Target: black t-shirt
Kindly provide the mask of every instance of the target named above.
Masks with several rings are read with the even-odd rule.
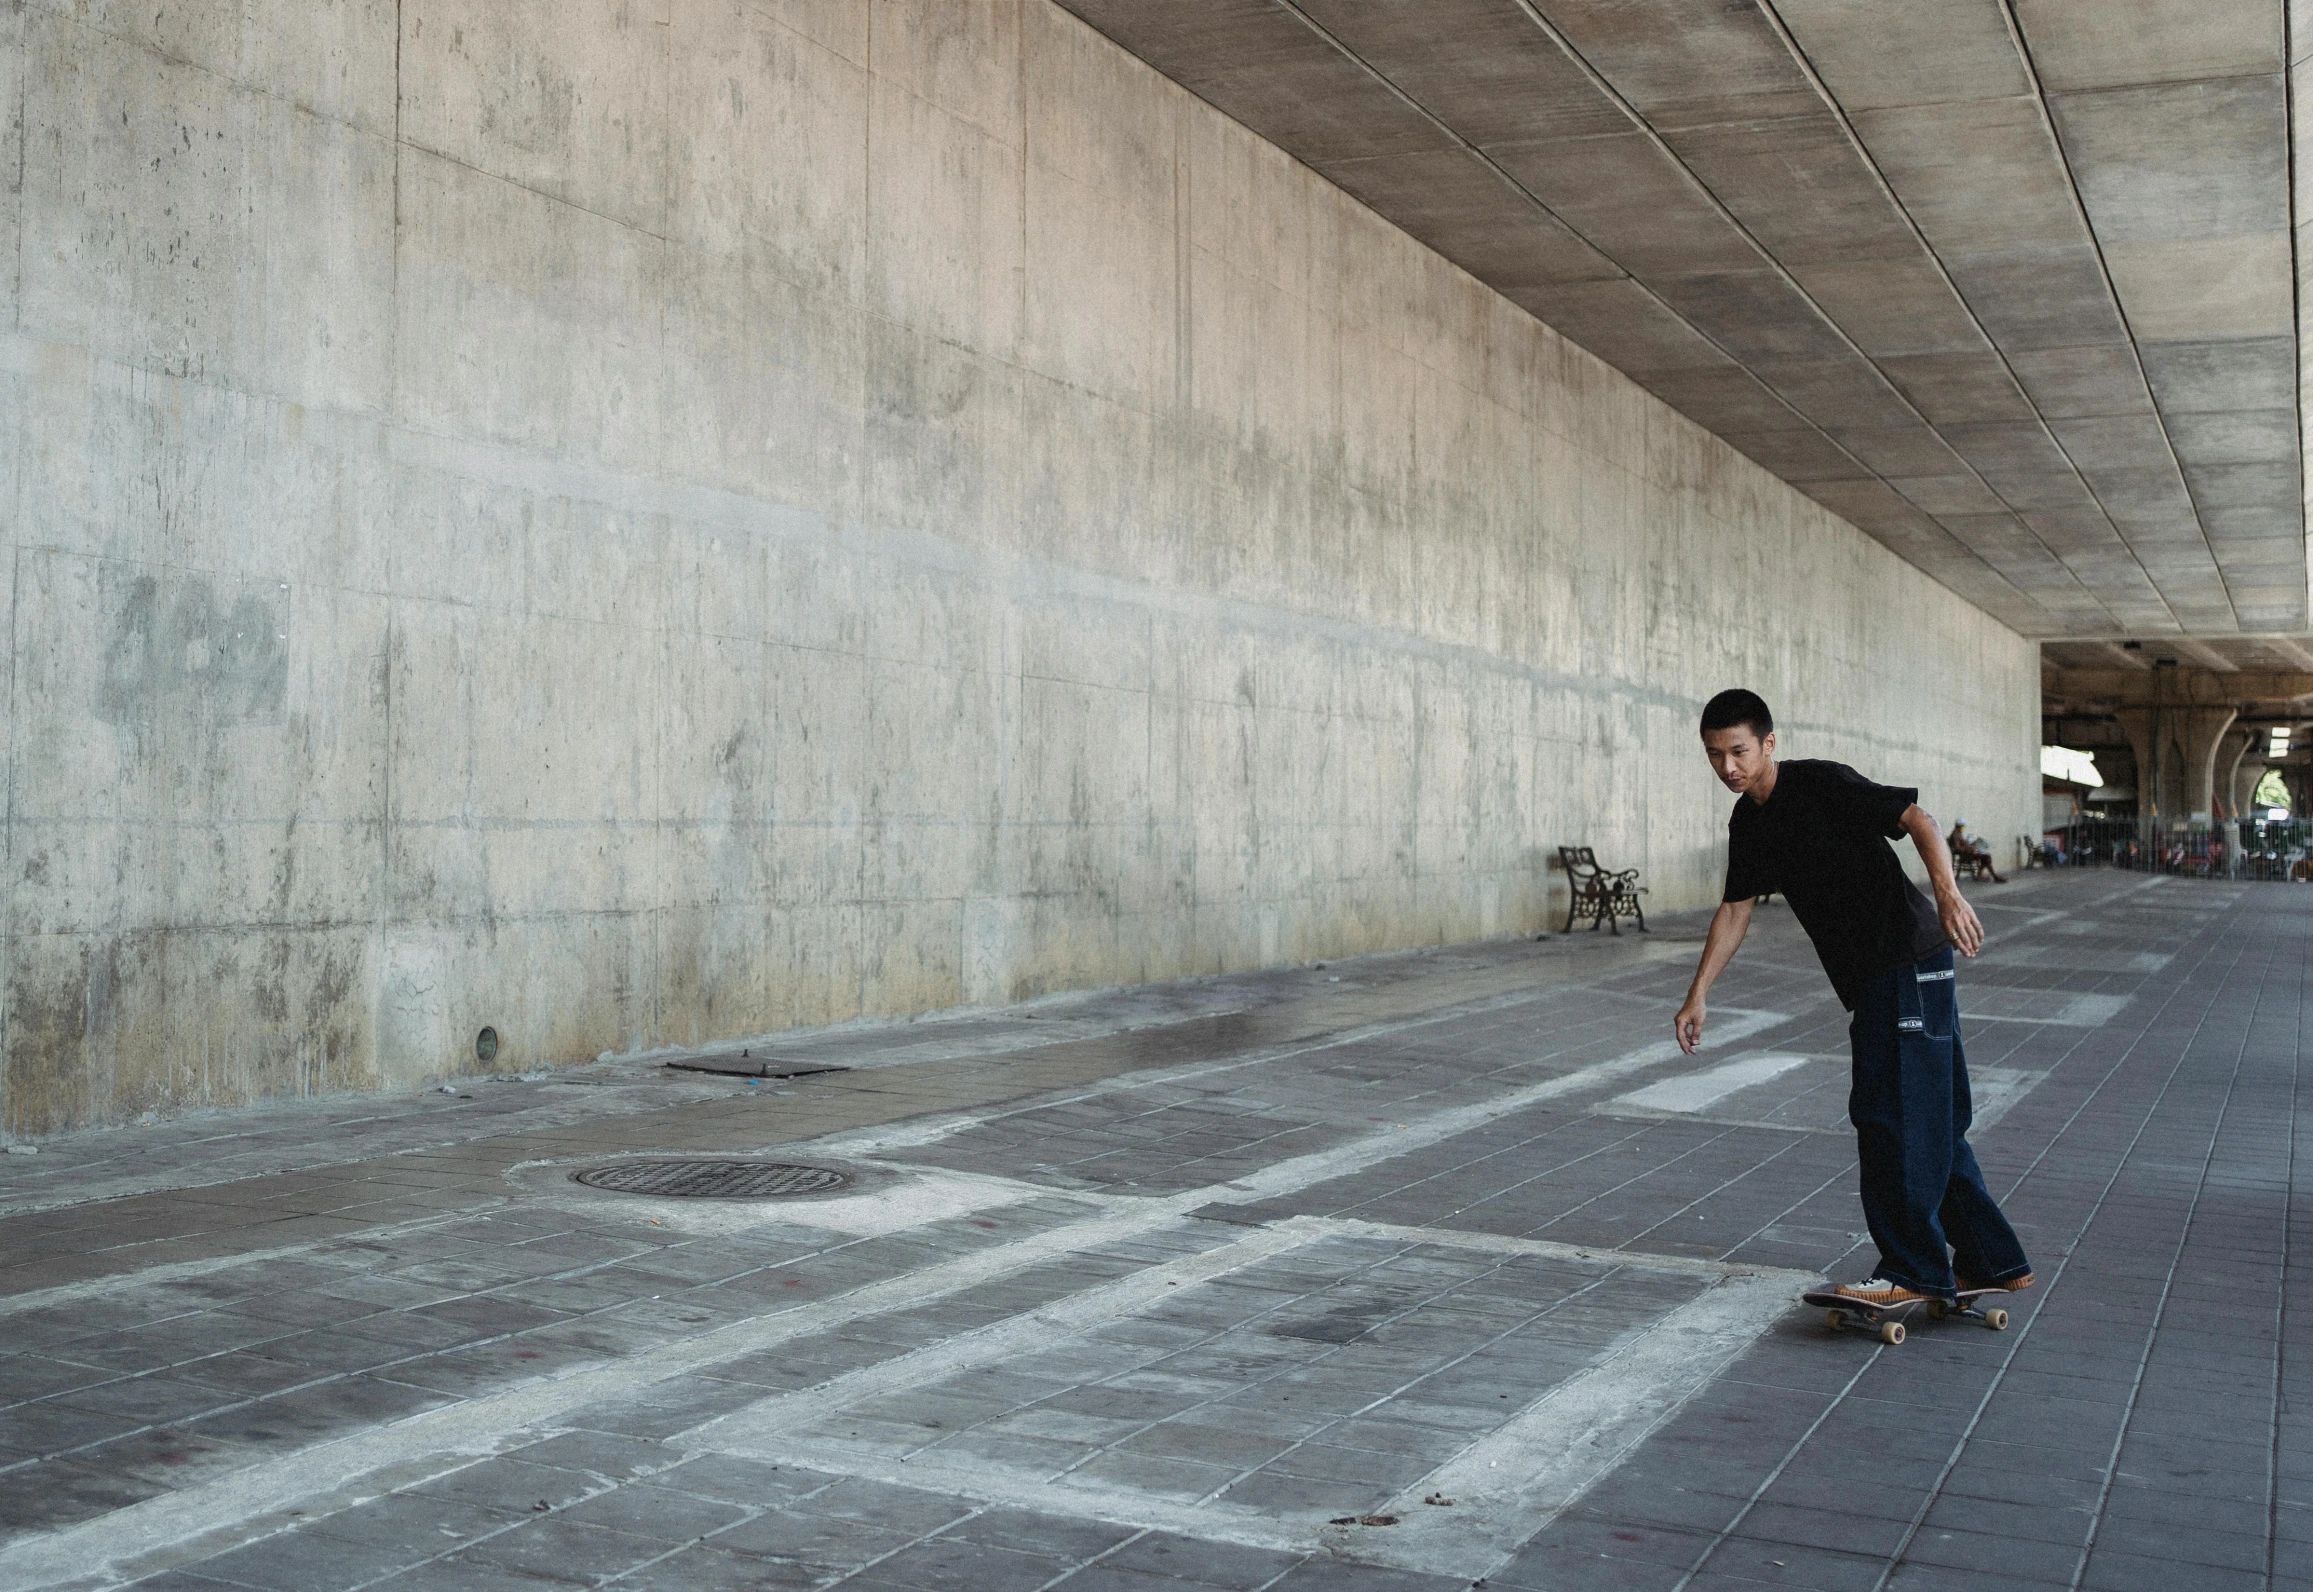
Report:
[[[1773,792],[1764,804],[1740,796],[1729,822],[1729,855],[1723,900],[1738,901],[1772,892],[1783,894],[1813,944],[1843,1006],[1852,1010],[1865,982],[1889,968],[1925,958],[1948,944],[1932,902],[1905,874],[1889,841],[1902,835],[1899,818],[1916,800],[1916,789],[1877,785],[1841,763],[1800,759],[1780,764]]]

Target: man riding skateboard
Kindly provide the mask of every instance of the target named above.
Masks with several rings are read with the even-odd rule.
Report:
[[[1781,893],[1808,935],[1851,1021],[1851,1120],[1857,1131],[1863,1208],[1881,1258],[1870,1280],[1840,1285],[1836,1293],[1874,1306],[1954,1298],[1960,1291],[2027,1288],[2034,1279],[2019,1242],[1986,1186],[1966,1137],[1972,1107],[1958,1021],[1952,949],[1973,958],[1983,943],[1983,926],[1959,892],[1948,852],[1934,820],[1918,806],[1916,789],[1878,785],[1840,763],[1816,760],[1776,763],[1773,719],[1765,701],[1748,690],[1721,691],[1704,707],[1700,733],[1713,770],[1738,799],[1731,818],[1723,899],[1673,1031],[1683,1052],[1697,1052],[1706,1020],[1706,995],[1747,933],[1757,896]],[[1904,873],[1889,840],[1908,834],[1927,867],[1936,898],[1932,904]]]

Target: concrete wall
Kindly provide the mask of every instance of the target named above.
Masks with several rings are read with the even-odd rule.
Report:
[[[2035,823],[2036,651],[1041,0],[27,0],[0,12],[0,173],[22,173],[0,212],[0,495],[5,525],[5,1118],[20,1134],[319,1088],[407,1085],[473,1067],[480,1025],[505,1036],[498,1067],[1538,927],[1559,842],[1648,870],[1660,908],[1712,897],[1725,802],[1694,748],[1692,714],[1709,690],[1748,681],[1787,714],[1789,752],[1844,757],[2003,838]]]

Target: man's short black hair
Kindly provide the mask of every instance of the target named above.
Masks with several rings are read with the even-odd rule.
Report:
[[[1775,730],[1772,714],[1762,698],[1748,689],[1732,688],[1718,693],[1707,702],[1703,710],[1700,728],[1705,732],[1748,726],[1761,741]]]

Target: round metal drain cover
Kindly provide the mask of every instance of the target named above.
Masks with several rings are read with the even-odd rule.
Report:
[[[759,1199],[822,1193],[849,1185],[853,1179],[844,1172],[821,1166],[788,1163],[711,1160],[634,1160],[574,1172],[573,1180],[596,1188],[619,1193],[686,1198]]]

